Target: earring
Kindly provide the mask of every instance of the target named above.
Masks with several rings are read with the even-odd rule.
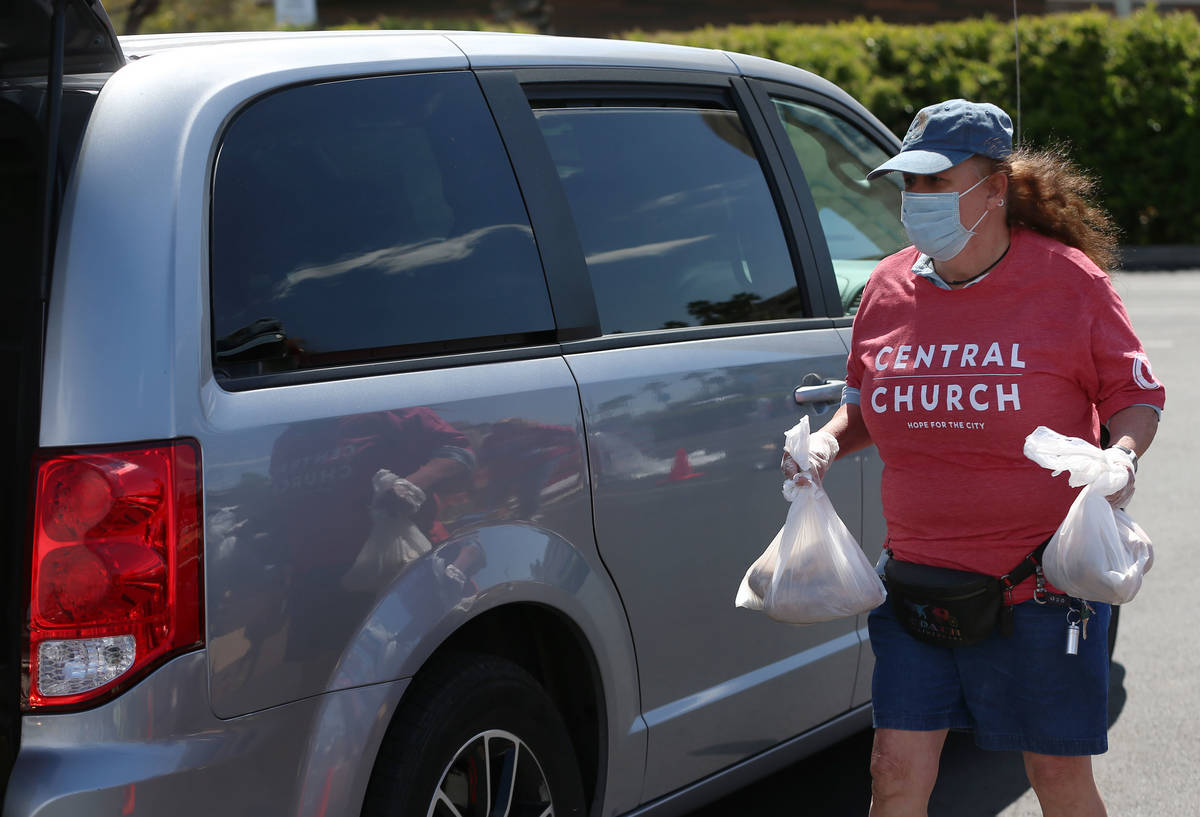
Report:
[[[1005,206],[1005,200],[1006,199],[1002,198],[998,201],[998,206],[1001,207]]]

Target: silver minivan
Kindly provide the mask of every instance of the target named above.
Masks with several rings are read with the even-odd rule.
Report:
[[[3,503],[0,771],[4,817],[67,815],[679,815],[869,725],[870,654],[863,617],[792,628],[733,606],[738,582],[785,517],[778,467],[784,431],[807,414],[818,427],[839,400],[857,291],[876,260],[904,245],[895,180],[863,181],[899,144],[879,122],[834,85],[800,69],[740,54],[627,42],[482,33],[356,32],[116,37],[98,0],[16,0],[0,12],[0,195],[5,269]],[[825,484],[840,514],[872,559],[884,540],[874,451],[839,462]]]

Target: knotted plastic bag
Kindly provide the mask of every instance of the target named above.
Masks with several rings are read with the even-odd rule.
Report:
[[[1067,437],[1040,425],[1025,439],[1024,452],[1027,457],[1058,475],[1064,471],[1070,471],[1069,486],[1084,486],[1046,548],[1042,562],[1045,575],[1050,582],[1070,595],[1092,601],[1123,605],[1133,599],[1153,562],[1152,544],[1147,534],[1125,512],[1113,509],[1105,498],[1123,488],[1129,479],[1128,459],[1120,451],[1101,449],[1080,438]]]
[[[810,480],[810,485],[798,485],[787,479],[783,485],[783,494],[791,503],[783,526],[760,557],[749,567],[741,583],[735,601],[736,606],[765,612],[770,618],[786,623],[805,624],[820,622],[869,611],[883,602],[885,593],[881,580],[851,534],[842,522],[809,466],[809,419],[805,417],[785,434],[785,448]]]

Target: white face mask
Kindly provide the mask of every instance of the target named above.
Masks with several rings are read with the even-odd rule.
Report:
[[[959,200],[984,182],[989,177],[984,177],[961,194],[951,192],[920,194],[902,191],[901,221],[909,238],[917,249],[937,261],[947,261],[958,255],[975,234],[974,230],[988,213],[987,209],[969,229],[962,225],[959,210]]]

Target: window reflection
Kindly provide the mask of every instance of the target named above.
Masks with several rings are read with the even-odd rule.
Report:
[[[565,189],[586,256],[603,330],[610,333],[690,326],[744,319],[763,320],[801,315],[795,275],[779,217],[757,157],[737,115],[731,111],[710,109],[605,107],[541,109],[535,112]],[[746,303],[747,299],[758,306],[735,319],[731,311],[697,304]]]
[[[855,311],[864,285],[876,262],[910,244],[899,220],[900,196],[899,174],[890,174],[874,181],[866,181],[866,174],[890,156],[855,126],[821,109],[787,100],[776,99],[775,108],[802,169],[816,208],[838,281],[844,310],[849,314]]]
[[[554,328],[538,252],[511,167],[479,88],[470,74],[453,73],[362,79],[291,88],[257,101],[230,124],[220,150],[214,181],[212,265],[215,361],[218,376],[234,376],[513,345]]]

